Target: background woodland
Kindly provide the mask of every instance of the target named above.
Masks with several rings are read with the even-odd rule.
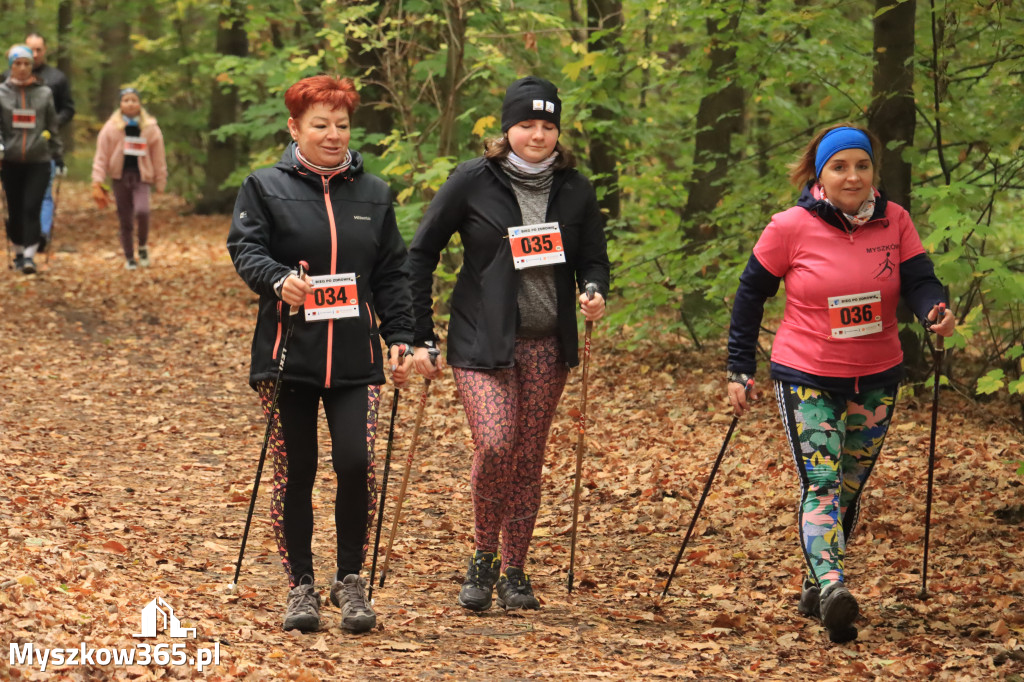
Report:
[[[170,191],[183,196],[196,213],[230,212],[239,182],[251,169],[275,162],[286,140],[283,91],[300,77],[326,71],[356,77],[363,97],[352,143],[395,191],[403,234],[410,237],[427,202],[457,163],[480,153],[484,138],[498,134],[503,87],[520,75],[533,72],[559,83],[565,107],[563,137],[598,184],[615,269],[611,323],[627,331],[619,342],[625,352],[644,339],[681,337],[698,348],[723,344],[736,278],[769,215],[792,204],[798,191],[785,180],[788,165],[816,129],[840,120],[869,125],[886,143],[881,182],[892,199],[910,208],[961,321],[945,367],[953,389],[982,400],[1009,400],[1024,421],[1024,273],[1024,254],[1017,222],[1024,185],[1024,60],[1024,7],[1019,0],[714,0],[433,0],[336,1],[307,0],[146,2],[127,0],[0,0],[3,39],[10,45],[34,29],[48,38],[50,61],[70,75],[78,112],[73,122],[72,178],[87,180],[95,133],[116,105],[118,88],[129,83],[141,89],[146,107],[158,117],[167,140],[171,167]],[[928,381],[929,341],[914,321],[906,318],[902,338],[914,382]],[[442,294],[461,262],[457,243],[446,256],[438,284]],[[770,309],[762,342],[766,358],[780,306]]]

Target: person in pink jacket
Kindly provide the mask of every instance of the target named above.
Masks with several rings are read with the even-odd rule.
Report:
[[[800,481],[797,525],[806,571],[797,610],[803,615],[820,618],[832,642],[845,642],[857,638],[858,602],[846,585],[847,545],[857,525],[864,492],[890,426],[903,373],[903,354],[898,336],[897,303],[902,298],[927,330],[948,338],[957,325],[945,292],[908,212],[878,189],[880,142],[870,130],[850,125],[835,125],[818,132],[791,169],[790,180],[803,190],[795,206],[774,215],[754,246],[735,296],[728,340],[727,393],[737,417],[747,409],[747,387],[755,373],[757,343],[765,302],[785,283],[785,313],[771,346],[770,377]]]
[[[144,268],[150,264],[148,241],[150,222],[150,188],[154,186],[157,192],[163,192],[167,179],[167,167],[162,133],[155,119],[142,107],[140,95],[136,89],[129,87],[120,91],[119,108],[112,113],[98,135],[92,170],[92,195],[100,209],[105,208],[109,202],[109,195],[103,184],[108,176],[112,179],[112,187],[120,224],[120,241],[125,256],[127,269],[134,270],[140,263]],[[137,221],[138,260],[135,259],[133,228]]]

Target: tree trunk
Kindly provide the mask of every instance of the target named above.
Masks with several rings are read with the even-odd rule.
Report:
[[[911,166],[902,158],[903,150],[912,146],[916,122],[913,86],[913,59],[915,43],[915,24],[916,0],[905,0],[874,19],[874,59],[872,101],[868,114],[869,127],[881,140],[883,148],[881,163],[881,183],[890,199],[910,210],[911,194]],[[893,5],[894,0],[875,0],[876,13]]]
[[[68,79],[70,88],[72,82],[72,61],[69,47],[72,43],[71,37],[73,13],[73,0],[60,0],[58,7],[56,65],[59,70],[63,72]],[[74,150],[73,119],[61,127],[60,136],[64,146],[64,154],[67,159]]]
[[[915,26],[916,0],[909,0],[893,5],[895,0],[875,0],[876,17],[874,21],[873,50],[874,57],[872,101],[868,114],[869,127],[879,137],[883,148],[881,162],[881,185],[889,199],[911,210],[911,166],[901,157],[904,149],[913,145],[916,117],[913,88],[913,59],[915,44]],[[911,328],[903,328],[899,335],[904,355],[905,366],[911,381],[920,381],[927,377],[929,370],[929,361],[919,338]],[[898,320],[904,323],[914,323],[914,315],[902,302],[898,309]],[[886,12],[878,14],[881,10],[890,7]]]
[[[736,69],[736,50],[733,35],[738,26],[739,14],[731,14],[724,26],[716,18],[709,18],[706,24],[711,43],[708,82],[718,87],[703,97],[698,109],[694,156],[694,171],[687,189],[687,200],[682,217],[685,237],[699,244],[715,237],[714,227],[706,223],[707,217],[723,197],[726,190],[724,183],[730,164],[735,158],[731,143],[732,135],[742,132],[745,94],[732,76]]]
[[[456,136],[456,119],[460,111],[460,92],[464,69],[465,43],[467,20],[464,4],[461,0],[448,0],[443,4],[446,21],[445,40],[447,44],[446,67],[442,85],[438,155],[443,156],[455,156],[459,145]]]
[[[590,138],[590,167],[595,176],[594,180],[599,196],[599,206],[610,219],[619,219],[621,212],[617,165],[620,150],[616,144],[617,137],[608,131],[615,129],[609,126],[609,130],[601,130]],[[592,31],[600,31],[599,35],[590,41],[589,51],[609,51],[619,57],[621,52],[619,40],[621,36],[623,17],[621,0],[587,0],[587,26]],[[604,106],[597,105],[592,108],[591,117],[595,122],[620,122],[621,116]],[[622,91],[620,87],[611,87],[614,92]],[[609,81],[609,85],[615,86],[615,82]]]
[[[93,107],[93,111],[98,121],[105,121],[119,104],[118,92],[128,79],[130,60],[130,40],[131,28],[123,13],[118,10],[113,2],[108,1],[101,7],[101,14],[105,19],[102,23],[103,27],[100,32],[100,44],[105,46],[103,52],[104,62]]]
[[[239,164],[240,151],[235,140],[231,138],[219,140],[212,134],[220,127],[237,120],[239,103],[236,89],[232,85],[224,86],[215,79],[211,87],[206,166],[202,194],[196,204],[196,212],[200,214],[228,213],[232,211],[237,192],[235,188],[221,188],[221,186]],[[220,15],[216,40],[216,54],[244,57],[248,52],[248,42],[243,20],[245,8],[243,0],[231,0],[229,7]]]

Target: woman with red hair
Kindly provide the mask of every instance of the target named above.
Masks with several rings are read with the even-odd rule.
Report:
[[[238,274],[261,299],[251,352],[250,384],[258,393],[271,427],[269,446],[274,467],[271,518],[290,588],[283,628],[313,631],[320,629],[320,593],[315,587],[311,545],[313,526],[312,489],[317,478],[317,415],[322,402],[332,440],[332,464],[338,480],[334,513],[337,532],[337,560],[329,598],[342,612],[341,628],[358,633],[376,627],[376,615],[365,597],[365,581],[360,575],[375,511],[374,446],[381,387],[385,380],[381,338],[388,344],[388,362],[396,387],[405,383],[411,369],[412,316],[407,276],[402,272],[407,250],[398,231],[391,192],[384,181],[363,171],[361,154],[350,149],[350,118],[360,100],[351,79],[322,75],[299,80],[285,94],[292,140],[275,166],[255,171],[244,182],[237,199],[227,245]],[[276,406],[272,404],[286,326],[292,328]],[[298,267],[304,260],[309,268],[303,274]]]

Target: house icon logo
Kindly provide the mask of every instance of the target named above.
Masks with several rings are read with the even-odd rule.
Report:
[[[182,628],[179,619],[174,615],[172,607],[162,598],[158,597],[147,604],[141,611],[141,633],[133,634],[133,637],[140,638],[156,637],[159,630],[164,630],[171,638],[181,638],[196,637],[196,628]]]

